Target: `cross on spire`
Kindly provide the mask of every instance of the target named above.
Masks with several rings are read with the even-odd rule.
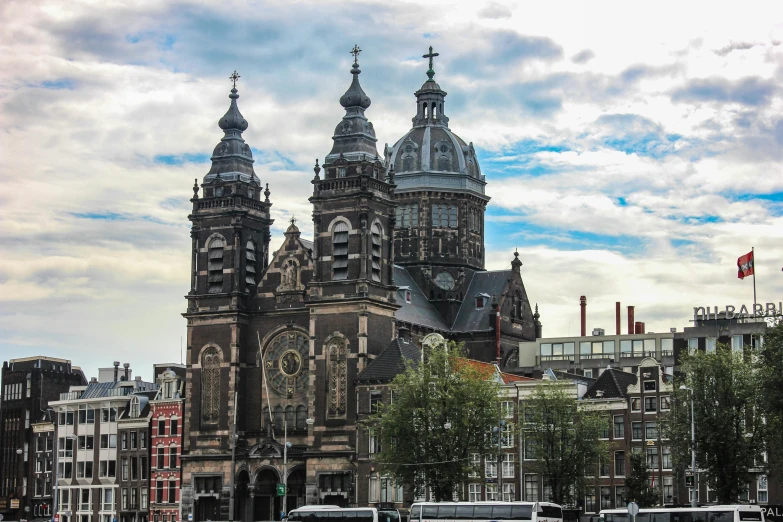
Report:
[[[233,81],[233,88],[236,88],[236,83],[240,76],[237,72],[236,69],[231,76],[228,78]]]
[[[354,57],[354,63],[358,65],[358,56],[362,51],[356,43],[353,48],[350,52]]]
[[[433,60],[434,57],[439,56],[439,53],[433,53],[433,47],[429,45],[429,53],[422,56],[424,58],[429,58],[429,70],[427,71],[427,75],[430,81],[434,81],[433,78],[434,77]]]

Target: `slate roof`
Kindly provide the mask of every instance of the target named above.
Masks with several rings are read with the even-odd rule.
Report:
[[[396,313],[396,318],[398,321],[426,327],[445,332],[449,330],[442,317],[432,305],[425,295],[405,268],[395,265],[394,268],[394,283],[399,287],[408,287],[411,292],[411,302],[407,303],[401,290],[398,294],[396,303],[402,306]]]
[[[636,375],[626,372],[614,369],[608,368],[598,377],[594,383],[590,385],[583,398],[599,398],[596,392],[600,391],[604,392],[600,398],[627,398],[627,388],[632,384],[637,384],[637,379]]]
[[[300,236],[299,240],[302,245],[311,252],[313,251],[314,246],[314,242],[309,240],[303,239]]]
[[[505,290],[508,280],[511,276],[511,269],[501,271],[490,271],[474,273],[462,304],[453,324],[451,330],[456,332],[477,331],[485,331],[490,329],[488,316],[492,310],[491,302],[487,302],[483,309],[476,310],[474,297],[478,294],[487,294],[491,296],[501,296]]]
[[[569,380],[582,382],[587,384],[588,387],[592,385],[596,380],[595,378],[570,373],[558,370],[552,370],[558,380]]]
[[[122,387],[121,385],[131,382],[135,385],[130,389],[133,390],[126,395],[129,395],[136,392],[145,391],[152,391],[157,390],[157,386],[155,384],[141,381],[115,381],[110,382],[97,382],[89,383],[86,389],[82,394],[80,398],[81,399],[108,397],[111,390]]]
[[[404,371],[408,361],[415,363],[420,360],[421,354],[419,348],[415,344],[408,340],[403,340],[398,337],[391,341],[390,345],[377,357],[369,363],[367,367],[356,377],[355,383],[380,382],[391,382],[396,376]]]

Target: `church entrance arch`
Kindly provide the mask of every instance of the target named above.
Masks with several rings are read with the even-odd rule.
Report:
[[[280,513],[282,504],[279,497],[277,497],[277,485],[279,482],[279,475],[275,470],[268,468],[264,468],[257,473],[254,485],[254,520],[269,521],[277,521],[281,520]]]
[[[306,480],[306,472],[304,467],[298,466],[289,472],[287,483],[287,491],[286,508],[290,513],[290,510],[300,507],[306,504],[306,488],[305,484]]]
[[[235,498],[235,511],[232,520],[238,520],[244,522],[248,522],[253,520],[249,502],[250,494],[249,488],[250,478],[247,470],[243,470],[239,471],[236,477]]]

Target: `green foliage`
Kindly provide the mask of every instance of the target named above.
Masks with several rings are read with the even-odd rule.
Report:
[[[783,478],[783,322],[779,322],[776,326],[766,332],[762,349],[760,353],[759,370],[762,399],[760,409],[766,417],[768,431],[769,469],[771,474]]]
[[[368,423],[367,428],[376,430],[381,440],[381,450],[377,457],[379,469],[393,478],[396,483],[409,485],[419,492],[428,487],[437,501],[451,499],[456,486],[465,480],[472,469],[471,454],[496,455],[496,449],[492,444],[490,434],[493,426],[497,426],[500,412],[497,384],[478,368],[465,362],[463,349],[452,342],[448,348],[434,348],[428,352],[426,360],[410,366],[392,382],[393,401],[381,407]]]
[[[658,488],[650,488],[650,478],[645,455],[640,452],[631,452],[629,459],[631,468],[629,476],[625,480],[626,493],[628,502],[637,502],[641,508],[651,507],[657,505],[659,496]]]
[[[532,451],[537,458],[529,468],[544,477],[545,485],[551,488],[553,502],[572,506],[577,498],[582,498],[587,485],[585,474],[596,475],[600,458],[606,458],[609,451],[609,444],[598,439],[609,426],[609,418],[604,414],[580,408],[571,384],[550,381],[538,385],[534,394],[525,403],[523,434],[527,452]]]
[[[748,470],[755,465],[764,448],[765,436],[765,427],[758,409],[762,399],[757,357],[750,353],[733,352],[728,346],[719,344],[716,351],[711,353],[699,352],[684,359],[682,367],[686,377],[683,383],[693,390],[696,450],[698,468],[705,471],[711,488],[716,489],[718,503],[734,503],[745,489],[751,477]],[[669,421],[673,431],[682,445],[684,433],[690,434],[690,391],[678,389],[676,393],[675,412]],[[685,456],[680,448],[677,463],[682,464]]]

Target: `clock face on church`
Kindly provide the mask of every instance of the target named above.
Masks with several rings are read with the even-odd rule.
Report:
[[[269,384],[279,395],[290,396],[307,388],[308,382],[308,365],[309,343],[307,336],[299,332],[284,332],[274,338],[267,349],[265,360],[265,368]]]

